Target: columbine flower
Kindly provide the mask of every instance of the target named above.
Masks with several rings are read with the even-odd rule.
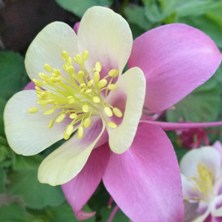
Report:
[[[22,91],[11,98],[6,107],[4,116],[6,133],[10,145],[17,153],[25,155],[34,155],[59,140],[63,138],[67,141],[45,159],[40,166],[38,176],[40,181],[52,185],[63,184],[63,190],[76,215],[80,219],[85,219],[92,215],[81,211],[82,207],[88,200],[102,179],[108,191],[121,209],[134,221],[147,221],[147,211],[150,221],[169,221],[176,222],[181,221],[183,214],[182,195],[179,169],[173,147],[163,130],[158,126],[147,123],[139,123],[145,98],[146,108],[151,112],[160,112],[174,104],[210,77],[220,63],[221,56],[217,48],[211,39],[198,30],[183,24],[166,25],[148,32],[141,36],[133,42],[131,32],[127,23],[121,16],[106,8],[98,7],[93,7],[86,12],[81,20],[77,35],[70,27],[60,22],[53,23],[44,28],[34,40],[29,48],[25,59],[25,63],[28,74],[35,84],[35,90]],[[122,76],[123,69],[129,58],[128,69]]]
[[[211,146],[201,147],[201,148],[190,151],[182,158],[180,166],[181,166],[183,191],[185,208],[185,222],[201,222],[205,221],[212,222],[220,221],[222,216],[222,145],[218,142]]]

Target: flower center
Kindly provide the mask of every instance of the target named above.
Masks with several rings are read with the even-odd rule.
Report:
[[[213,189],[213,185],[214,181],[212,172],[203,164],[198,164],[197,168],[198,176],[193,178],[192,178],[195,182],[197,186],[197,189],[202,193],[205,200],[208,201],[212,197]]]
[[[52,128],[55,122],[60,123],[65,121],[67,124],[64,133],[64,139],[69,139],[72,133],[77,130],[79,140],[84,136],[84,129],[90,127],[92,116],[100,116],[109,128],[116,128],[117,124],[111,119],[114,116],[120,118],[123,116],[122,112],[118,107],[114,107],[106,102],[105,99],[110,92],[117,89],[116,78],[118,78],[119,73],[117,69],[112,69],[101,79],[102,64],[99,61],[95,63],[94,67],[90,72],[86,68],[85,63],[88,59],[89,55],[89,51],[85,51],[81,54],[78,54],[72,58],[67,51],[63,51],[61,56],[64,62],[63,69],[61,70],[52,67],[48,64],[43,65],[46,72],[39,72],[39,79],[33,79],[35,86],[37,97],[37,103],[39,106],[29,108],[28,113],[35,113],[41,110],[44,115],[51,115],[53,116],[49,123],[48,127]]]

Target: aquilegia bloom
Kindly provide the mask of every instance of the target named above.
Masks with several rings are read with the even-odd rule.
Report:
[[[185,211],[185,222],[217,222],[222,221],[222,147],[220,142],[216,142],[213,146],[208,146],[197,149],[190,151],[182,158],[181,163],[182,182],[184,199]]]
[[[121,16],[106,8],[94,7],[86,11],[80,23],[77,35],[70,27],[63,23],[59,22],[52,23],[43,29],[33,41],[26,54],[25,63],[28,74],[35,84],[35,90],[23,91],[13,96],[6,106],[4,116],[6,133],[10,145],[17,153],[25,155],[33,155],[43,150],[63,137],[67,141],[45,159],[40,166],[38,176],[40,181],[54,185],[66,183],[62,188],[77,217],[81,219],[85,219],[93,214],[81,212],[82,207],[88,200],[102,179],[107,190],[121,209],[134,221],[147,221],[147,212],[149,212],[149,220],[154,222],[165,221],[177,222],[182,220],[183,214],[183,205],[180,172],[172,145],[164,132],[161,128],[150,123],[139,123],[144,103],[149,112],[160,112],[177,102],[198,86],[211,77],[221,61],[221,54],[211,39],[200,31],[189,26],[181,24],[166,25],[148,32],[138,38],[133,42],[131,32],[127,23]],[[129,58],[128,70],[121,75]]]

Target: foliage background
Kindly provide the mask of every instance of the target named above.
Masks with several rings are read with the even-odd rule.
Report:
[[[7,142],[4,131],[3,114],[5,103],[12,95],[18,91],[22,90],[29,81],[24,66],[24,57],[27,47],[38,32],[47,24],[55,20],[63,21],[73,26],[74,23],[79,21],[85,10],[94,5],[100,5],[110,7],[117,12],[124,16],[129,23],[133,32],[135,38],[146,31],[159,25],[178,22],[186,23],[200,29],[209,35],[216,43],[222,49],[222,0],[216,0],[115,0],[24,0],[0,0],[0,81],[1,85],[0,90],[0,221],[5,222],[75,222],[76,220],[69,205],[66,202],[60,187],[51,187],[47,185],[40,184],[37,180],[37,170],[41,161],[47,153],[47,151],[32,157],[25,157],[16,155],[10,148]],[[222,119],[222,66],[213,78],[165,113],[161,118],[166,121],[216,121]],[[86,207],[86,210],[92,210],[97,211],[96,216],[87,221],[106,221],[112,211],[115,204],[108,205],[109,196],[102,185],[102,183]],[[184,145],[181,136],[174,132],[169,132],[169,135],[175,147],[178,159],[188,150]],[[222,132],[220,128],[205,130],[212,143],[216,140],[221,140]],[[129,221],[120,210],[114,219],[114,222],[122,222]],[[195,142],[198,138],[197,131],[189,133],[190,139]]]

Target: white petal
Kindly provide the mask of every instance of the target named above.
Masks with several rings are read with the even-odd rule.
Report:
[[[189,151],[182,159],[180,164],[181,172],[187,177],[193,177],[197,176],[197,168],[198,164],[203,164],[210,170],[211,170],[214,176],[214,178],[218,177],[220,173],[220,169],[221,157],[218,151],[216,150],[212,147],[203,147],[201,148]]]
[[[194,202],[197,202],[193,200],[197,199],[196,200],[200,199],[201,195],[201,193],[196,189],[196,185],[194,181],[187,178],[182,174],[181,175],[182,182],[183,196],[184,200],[188,200],[188,201],[190,200]]]
[[[216,141],[212,146],[220,153],[221,157],[222,160],[222,145],[220,141]]]
[[[184,220],[183,222],[204,222],[205,218],[206,219],[210,212],[207,204],[203,203],[192,202],[184,201],[184,207],[185,211]]]
[[[37,77],[39,72],[45,71],[43,68],[44,64],[48,64],[55,68],[62,69],[63,61],[61,56],[63,49],[70,53],[73,57],[77,52],[77,37],[74,31],[71,27],[66,24],[62,22],[53,22],[48,25],[38,34],[29,47],[25,59],[25,64],[28,75],[32,79]]]
[[[79,173],[86,163],[91,152],[96,144],[103,133],[105,127],[102,121],[96,121],[90,128],[86,129],[85,134],[82,140],[78,139],[76,134],[51,154],[44,159],[39,168],[38,177],[40,182],[49,184],[54,186],[63,184],[67,182],[73,178]]]
[[[102,7],[96,6],[87,10],[82,19],[80,25],[78,32],[78,38],[79,48],[82,52],[84,50],[89,50],[90,62],[90,67],[94,66],[96,61],[100,61],[104,67],[106,65],[106,69],[119,68],[121,73],[126,64],[130,54],[133,42],[132,35],[131,31],[128,24],[123,17],[109,9]]]
[[[16,153],[24,155],[32,155],[36,154],[40,152],[54,143],[63,138],[65,128],[60,125],[56,125],[50,129],[48,128],[48,124],[50,120],[50,116],[46,116],[41,113],[29,113],[28,110],[30,107],[37,106],[36,101],[36,94],[34,90],[26,90],[20,92],[16,94],[10,99],[6,105],[4,113],[5,130],[9,145]]]
[[[113,129],[107,128],[109,136],[109,144],[112,151],[119,154],[125,152],[129,148],[132,143],[137,130],[138,125],[142,114],[143,107],[145,95],[145,85],[146,87],[144,75],[141,69],[136,67],[129,70],[119,78],[118,84],[119,88],[125,92],[127,99],[125,107],[125,110],[122,122],[117,128]],[[118,94],[115,90],[112,94],[118,97]]]
[[[210,213],[209,209],[202,215],[199,216],[194,220],[190,222],[204,222],[209,215]]]
[[[222,217],[222,195],[216,197],[215,198],[211,205],[211,212],[212,216],[217,217]]]

